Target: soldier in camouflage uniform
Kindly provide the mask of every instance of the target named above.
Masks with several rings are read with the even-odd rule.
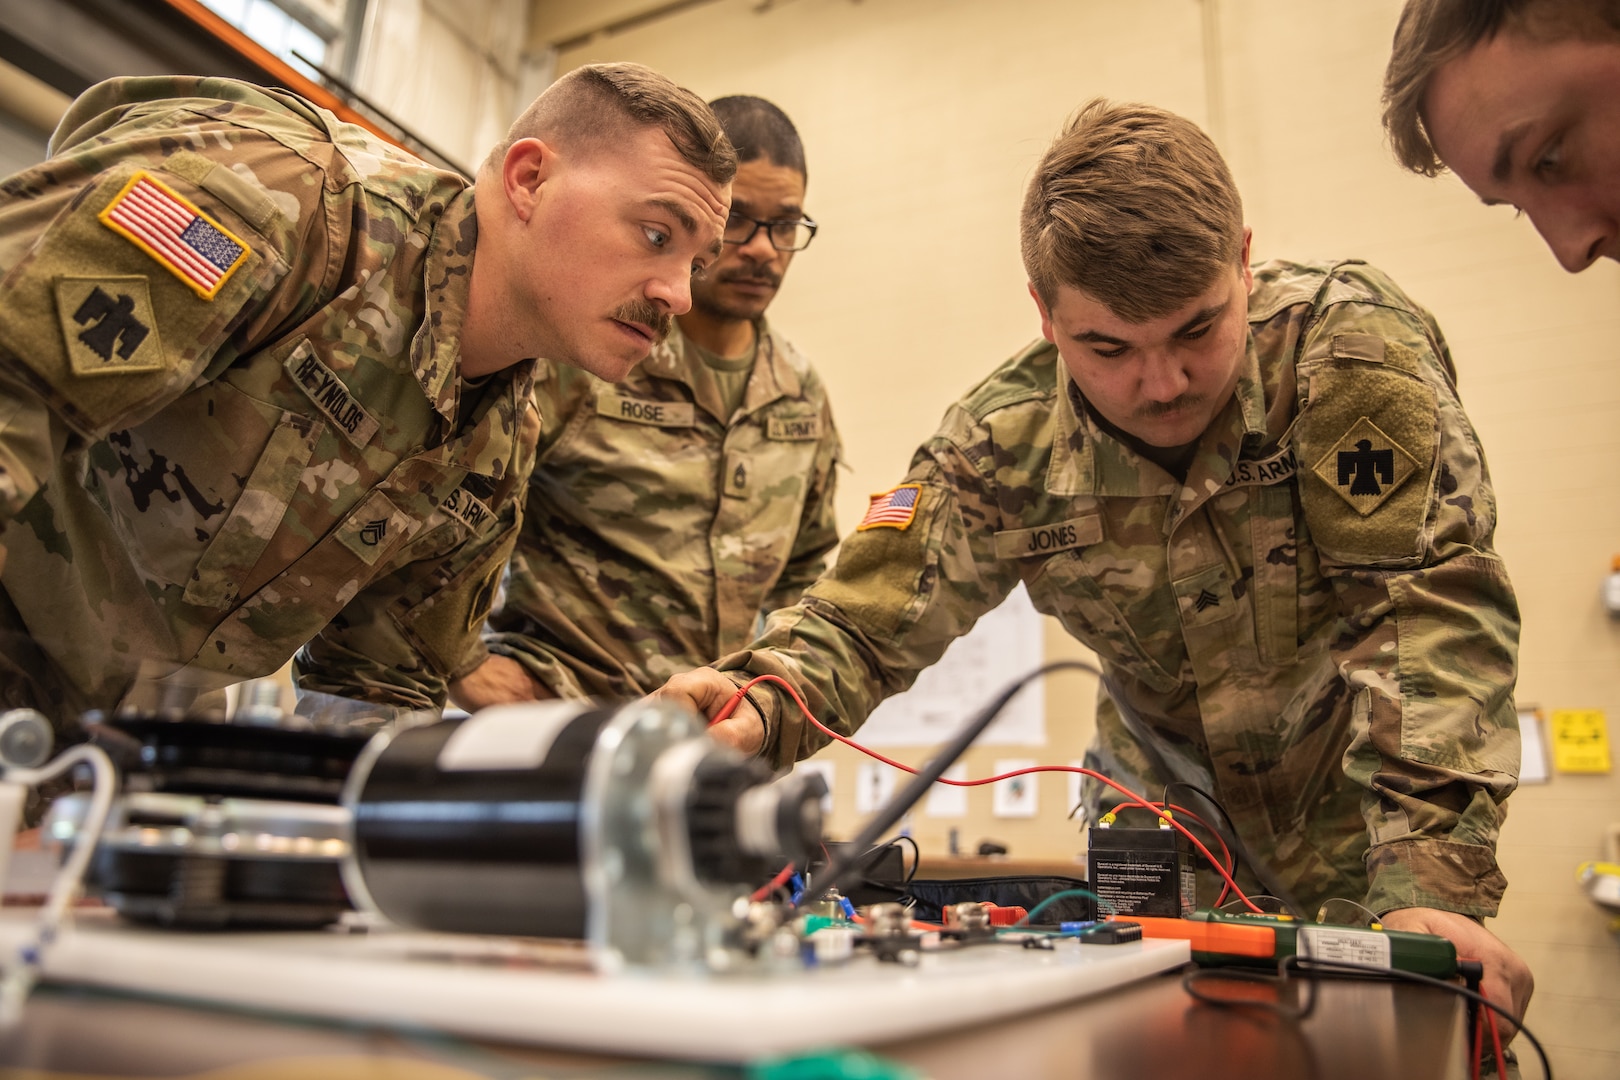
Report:
[[[1478,442],[1456,396],[1451,360],[1437,325],[1383,274],[1359,262],[1250,265],[1240,201],[1217,149],[1192,123],[1154,109],[1094,102],[1047,151],[1024,204],[1022,248],[1046,338],[1016,355],[952,407],[899,486],[881,495],[799,606],[772,614],[754,646],[671,682],[661,693],[713,714],[747,678],[771,672],[791,681],[825,722],[851,732],[885,696],[899,692],[1022,580],[1035,603],[1100,656],[1105,688],[1090,765],[1153,797],[1167,780],[1192,782],[1219,797],[1248,845],[1314,911],[1329,896],[1362,901],[1393,927],[1442,933],[1486,963],[1492,996],[1522,1007],[1531,983],[1523,962],[1473,920],[1495,914],[1505,885],[1493,851],[1519,760],[1513,701],[1519,613],[1492,539],[1496,509]],[[824,743],[783,694],[758,692],[714,733],[783,767]],[[1099,784],[1087,796],[1095,821]]]
[[[792,605],[825,568],[825,554],[835,545],[834,474],[839,445],[824,387],[811,366],[763,317],[793,257],[814,236],[815,225],[803,216],[806,175],[802,144],[790,120],[774,105],[757,97],[732,96],[710,104],[740,156],[722,257],[693,286],[693,308],[646,362],[616,386],[575,369],[542,364],[535,386],[543,421],[539,454],[502,607],[490,617],[492,659],[451,691],[464,708],[553,695],[632,696],[650,692],[673,675],[745,646],[758,631],[761,612]]]
[[[289,94],[220,79],[138,78],[101,83],[74,103],[53,139],[50,160],[0,184],[0,639],[0,702],[41,707],[62,721],[84,709],[116,707],[140,680],[187,692],[272,673],[298,650],[300,687],[409,708],[442,706],[448,681],[483,660],[479,630],[513,543],[539,425],[531,397],[531,357],[543,354],[616,379],[646,355],[673,315],[689,307],[688,277],[718,253],[735,155],[703,101],[644,68],[618,64],[572,72],[535,102],[485,164],[475,189]]]

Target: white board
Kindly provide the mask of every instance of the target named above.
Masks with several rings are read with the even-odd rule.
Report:
[[[427,1027],[468,1036],[652,1058],[739,1062],[828,1044],[865,1045],[982,1023],[1102,992],[1188,962],[1187,942],[1155,940],[1111,947],[1060,940],[1051,952],[995,945],[925,955],[917,968],[881,963],[864,954],[845,965],[792,971],[714,976],[636,973],[607,976],[588,970],[582,947],[520,939],[386,932],[190,933],[124,925],[111,917],[82,912],[46,956],[45,979],[326,1019]],[[0,911],[0,946],[7,956],[32,931],[30,911]]]
[[[962,726],[1010,682],[1038,668],[1044,660],[1043,620],[1021,582],[1002,604],[981,618],[970,633],[952,643],[938,663],[920,673],[911,690],[882,702],[856,734],[862,744],[877,747],[932,746],[949,740]],[[1023,687],[974,745],[1045,746],[1045,692],[1040,680]]]

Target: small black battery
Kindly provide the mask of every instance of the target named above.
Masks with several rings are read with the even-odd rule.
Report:
[[[1089,832],[1088,857],[1090,887],[1105,903],[1099,907],[1105,912],[1111,904],[1115,914],[1175,917],[1189,917],[1196,908],[1196,878],[1192,846],[1180,832],[1172,829],[1153,828],[1093,827]]]

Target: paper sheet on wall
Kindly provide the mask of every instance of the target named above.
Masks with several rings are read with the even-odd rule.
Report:
[[[1517,711],[1522,744],[1519,783],[1546,783],[1549,778],[1547,760],[1541,730],[1541,716],[1538,709],[1522,708]]]
[[[1021,583],[1002,605],[982,617],[969,634],[952,643],[939,663],[921,673],[910,690],[880,704],[859,732],[860,741],[869,746],[932,746],[948,740],[963,724],[1011,681],[1037,668],[1044,658],[1043,621]],[[1045,745],[1044,687],[1037,682],[1025,686],[977,741],[977,745]]]

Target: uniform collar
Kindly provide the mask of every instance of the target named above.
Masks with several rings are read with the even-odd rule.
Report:
[[[798,374],[789,360],[791,346],[772,330],[767,320],[762,317],[755,323],[759,338],[759,347],[744,397],[743,412],[752,412],[780,398],[801,396],[801,384]],[[699,380],[697,370],[702,361],[683,334],[677,322],[664,342],[656,346],[641,368],[645,374],[682,383],[696,394],[699,385],[706,385],[706,380]]]
[[[1265,441],[1267,422],[1265,396],[1252,332],[1248,337],[1245,358],[1232,399],[1203,434],[1183,485],[1155,464],[1102,429],[1085,410],[1079,390],[1060,355],[1053,351],[1058,374],[1054,441],[1048,473],[1048,492],[1062,496],[1088,495],[1130,497],[1181,495],[1169,513],[1173,523],[1222,487],[1239,458]]]
[[[435,225],[424,266],[424,314],[411,345],[411,366],[433,408],[452,425],[457,420],[459,408],[460,335],[467,306],[477,232],[473,189],[467,188],[451,199]]]
[[[459,419],[462,382],[459,377],[460,337],[467,305],[477,232],[473,190],[468,188],[453,198],[440,216],[431,238],[424,268],[424,314],[411,346],[411,366],[427,397],[453,435],[424,456],[432,460],[464,467],[472,472],[500,479],[512,468],[520,438],[519,430],[533,387],[535,360],[524,360],[490,376],[495,381],[477,411],[459,431],[455,427]]]

